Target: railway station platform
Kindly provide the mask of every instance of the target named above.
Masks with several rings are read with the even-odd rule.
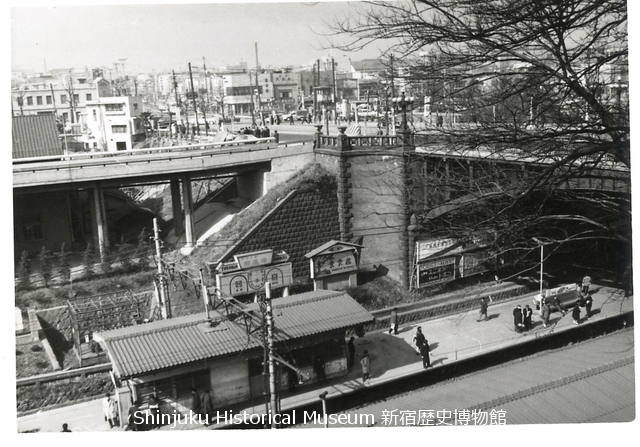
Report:
[[[574,324],[570,312],[563,316],[558,312],[552,313],[549,325],[545,329],[533,300],[535,293],[521,295],[511,300],[489,305],[487,321],[477,322],[479,308],[468,311],[426,321],[416,321],[400,327],[398,335],[388,334],[388,328],[368,333],[355,339],[356,353],[355,365],[347,375],[330,380],[328,384],[301,386],[293,393],[284,390],[280,392],[281,411],[285,411],[320,402],[319,394],[327,391],[326,399],[329,406],[332,399],[344,396],[360,390],[389,384],[397,380],[420,374],[424,371],[421,357],[417,355],[411,339],[420,325],[431,347],[431,366],[436,369],[475,357],[526,344],[532,341],[633,312],[633,297],[624,297],[624,291],[593,284],[591,288],[593,300],[592,316],[587,319],[583,308],[579,327]],[[110,429],[102,414],[102,399],[82,403],[21,417],[17,421],[18,431],[59,432],[63,423],[67,423],[72,431],[87,432],[118,431],[124,428]],[[523,307],[528,304],[533,310],[532,329],[527,332],[519,333],[514,330],[512,310],[519,304]],[[264,399],[251,404],[239,405],[226,409],[236,414],[246,411],[251,414],[260,414],[264,412]],[[178,424],[173,428],[166,426],[153,431],[228,428],[234,428],[225,424],[215,424],[205,427],[200,424]],[[359,360],[365,349],[371,358],[372,370],[371,379],[364,386]]]

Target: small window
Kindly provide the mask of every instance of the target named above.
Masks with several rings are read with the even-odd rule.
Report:
[[[92,109],[93,120],[96,121],[97,121],[97,113],[95,109],[93,111]]]
[[[43,105],[43,100],[42,96],[38,96],[37,95],[36,100],[37,105]]]
[[[53,96],[49,95],[47,96],[46,97],[46,104],[51,105],[52,103],[52,97]]]
[[[78,94],[74,94],[73,96],[73,100],[75,104],[78,104],[79,102],[79,96]]]
[[[65,95],[61,95],[60,99],[62,104],[67,103],[67,96]]]
[[[123,111],[123,104],[119,103],[121,104],[105,104],[105,110],[109,112],[118,111]]]
[[[112,128],[112,133],[126,133],[127,131],[127,126],[125,125],[113,125]]]
[[[91,93],[87,93],[86,96],[86,101],[92,101],[92,95]]]
[[[33,104],[33,98],[30,96],[28,96],[27,99],[27,104],[28,106],[32,106]]]

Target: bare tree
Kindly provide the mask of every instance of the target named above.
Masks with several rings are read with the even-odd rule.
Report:
[[[429,136],[415,142],[428,152],[413,159],[412,210],[426,233],[469,237],[481,227],[496,232],[496,251],[515,253],[516,260],[536,250],[534,236],[553,245],[549,253],[584,249],[583,255],[570,257],[583,269],[601,253],[617,253],[608,259],[627,258],[621,264],[630,263],[631,231],[630,221],[627,10],[625,0],[411,0],[396,2],[372,2],[358,8],[357,13],[334,24],[336,36],[350,38],[346,44],[331,44],[338,49],[353,50],[387,41],[389,48],[380,60],[393,59],[396,90],[424,94],[431,114],[444,116],[444,125],[429,127]],[[426,161],[431,142],[436,139],[450,161],[446,168]],[[605,178],[612,184],[624,183],[620,191],[575,187],[581,181],[588,181]],[[475,162],[463,165],[451,160],[470,155]],[[611,271],[620,272],[625,266],[611,265]]]

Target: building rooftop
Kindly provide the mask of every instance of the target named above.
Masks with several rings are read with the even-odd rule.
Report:
[[[96,333],[94,337],[108,353],[115,374],[120,377],[129,377],[206,359],[237,353],[262,346],[262,342],[258,338],[248,335],[241,318],[237,318],[234,322],[217,312],[211,312],[208,321],[205,312],[191,315]],[[294,340],[307,336],[348,328],[372,322],[374,317],[345,292],[321,290],[272,300],[274,320],[274,337],[276,344]],[[246,304],[246,312],[255,317],[261,317],[258,303]]]

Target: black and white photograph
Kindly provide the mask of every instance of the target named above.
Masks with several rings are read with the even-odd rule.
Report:
[[[215,430],[214,442],[323,443],[388,445],[399,442],[543,445],[560,441],[592,446],[625,439],[636,418],[632,213],[631,86],[634,6],[625,0],[173,1],[167,2],[14,2],[5,8],[10,80],[11,160],[3,160],[6,204],[12,215],[13,251],[4,260],[5,297],[13,296],[15,331],[3,354],[6,394],[5,429],[16,445],[49,443],[180,442],[204,441]],[[49,434],[73,432],[63,442]]]

